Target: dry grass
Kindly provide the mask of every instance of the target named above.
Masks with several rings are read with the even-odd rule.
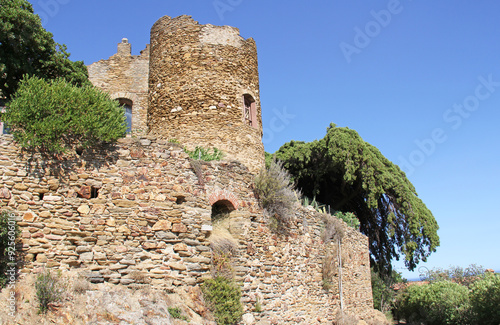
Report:
[[[213,253],[212,260],[213,267],[212,274],[214,277],[218,276],[222,276],[230,279],[234,277],[234,269],[230,259],[238,254],[238,241],[233,237],[229,231],[229,218],[224,218],[213,224],[213,229],[211,235],[208,239]]]
[[[327,251],[323,260],[322,271],[322,284],[323,288],[327,291],[331,290],[333,288],[333,284],[332,280],[337,270],[336,264],[335,259],[336,261],[336,252],[332,252],[331,250],[327,250]]]
[[[331,241],[337,242],[338,240],[343,238],[345,234],[345,225],[341,220],[336,217],[329,214],[323,214],[323,219],[325,226],[324,230],[322,234],[322,239],[325,243],[329,243]]]
[[[72,289],[73,287],[73,292],[77,294],[84,294],[89,290],[91,289],[90,283],[85,277],[80,275],[73,281]]]
[[[255,187],[258,197],[260,203],[265,210],[270,221],[270,225],[272,229],[280,233],[288,233],[290,227],[295,217],[295,206],[300,200],[300,194],[295,189],[289,173],[283,167],[281,162],[273,160],[268,168],[262,169],[255,179]]]
[[[339,325],[357,325],[359,322],[357,318],[356,317],[346,313],[341,310],[339,310],[335,318],[334,323],[334,324]]]

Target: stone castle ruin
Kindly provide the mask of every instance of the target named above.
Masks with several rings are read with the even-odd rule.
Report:
[[[256,44],[253,39],[242,39],[237,28],[226,26],[200,25],[189,16],[182,16],[172,19],[166,16],[156,21],[151,30],[151,44],[137,56],[131,56],[131,45],[125,38],[118,45],[118,52],[107,60],[102,60],[89,66],[89,78],[94,85],[110,93],[113,98],[118,99],[127,109],[131,108],[131,134],[149,134],[169,140],[175,140],[192,150],[197,146],[208,148],[216,147],[226,154],[226,159],[238,160],[255,172],[263,166],[264,148],[262,142],[262,124]]]
[[[172,18],[165,16],[155,23],[151,31],[151,44],[138,55],[131,55],[131,46],[126,39],[119,43],[117,54],[88,66],[90,79],[94,85],[106,91],[123,105],[130,124],[130,136],[120,139],[116,145],[80,154],[68,154],[63,160],[48,160],[38,156],[26,156],[9,135],[0,135],[0,207],[18,215],[24,258],[21,273],[29,273],[42,267],[63,270],[81,269],[92,283],[107,282],[138,288],[149,286],[174,291],[178,288],[195,287],[211,274],[212,254],[210,239],[215,213],[222,210],[229,213],[227,228],[236,241],[238,251],[232,261],[236,281],[241,284],[245,312],[254,312],[257,301],[262,305],[263,313],[254,313],[255,318],[270,317],[279,323],[324,324],[333,321],[342,301],[346,311],[368,320],[373,310],[368,243],[367,237],[349,227],[342,241],[342,265],[327,257],[329,251],[335,250],[335,243],[324,243],[321,235],[325,227],[320,214],[310,208],[297,207],[295,219],[287,237],[272,232],[254,194],[254,175],[264,164],[264,157],[256,46],[253,39],[243,39],[236,28],[200,25],[188,16]],[[192,149],[197,146],[220,148],[226,155],[222,161],[201,162],[195,167],[181,146]],[[326,262],[331,264],[331,287],[326,291],[322,282]]]

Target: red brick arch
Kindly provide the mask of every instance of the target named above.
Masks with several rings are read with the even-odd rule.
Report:
[[[235,195],[232,193],[226,190],[218,190],[216,191],[211,193],[208,197],[209,200],[211,205],[212,205],[218,201],[225,200],[230,201],[233,206],[236,209],[240,208],[239,207],[239,202]]]

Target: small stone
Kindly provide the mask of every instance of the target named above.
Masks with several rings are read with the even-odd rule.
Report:
[[[115,249],[116,252],[120,253],[124,253],[128,251],[128,248],[125,246],[116,246]]]
[[[78,246],[75,251],[78,253],[82,253],[89,252],[92,250],[91,247],[87,246]]]
[[[132,201],[120,199],[118,200],[113,200],[112,202],[118,207],[128,208],[136,206],[138,204],[134,201]]]
[[[154,226],[152,228],[153,231],[167,231],[172,229],[172,227],[171,222],[170,222],[167,220],[159,220],[161,221],[156,222]]]
[[[172,232],[182,233],[186,233],[187,232],[187,228],[184,224],[180,223],[177,223],[172,225]]]
[[[187,269],[187,267],[183,264],[173,262],[169,262],[171,263],[168,263],[168,265],[171,269],[183,271]]]
[[[15,184],[13,188],[17,190],[24,191],[28,189],[28,186],[25,185],[21,183],[16,183],[18,184]]]
[[[58,196],[50,195],[46,195],[43,197],[43,201],[47,201],[51,202],[60,201],[62,200],[62,197]]]
[[[34,221],[36,217],[34,213],[30,211],[23,213],[23,221],[26,222],[32,222]]]
[[[95,252],[94,255],[94,260],[106,260],[107,258],[106,254],[104,253],[99,252]]]
[[[84,204],[80,206],[77,210],[81,215],[88,215],[90,212],[90,207],[86,204]]]
[[[6,188],[2,188],[4,189],[0,189],[0,199],[10,199],[11,197],[10,191]]]
[[[255,318],[251,313],[247,313],[242,316],[242,323],[246,325],[251,325],[255,324]]]
[[[37,254],[36,259],[36,261],[42,263],[46,263],[48,259],[47,259],[46,255],[42,254]]]
[[[123,225],[119,227],[118,227],[117,231],[124,234],[129,235],[131,234],[131,231],[127,226]]]
[[[183,243],[178,243],[173,246],[173,250],[177,252],[178,251],[187,251],[188,249],[187,245]]]
[[[81,186],[81,187],[77,192],[78,196],[81,198],[90,199],[91,197],[91,186]]]
[[[80,256],[80,260],[85,261],[92,261],[93,257],[93,252],[85,252],[87,253],[82,253]]]
[[[156,234],[156,237],[160,240],[174,240],[178,238],[176,235],[170,232],[160,231],[159,230]]]
[[[54,191],[58,189],[60,185],[59,180],[55,179],[52,179],[48,181],[48,185],[50,190]]]
[[[49,240],[51,240],[58,241],[63,239],[65,237],[58,235],[48,234],[50,235],[45,235],[45,238]]]
[[[155,249],[157,248],[157,244],[153,242],[146,242],[142,244],[142,247],[147,250],[150,249]]]
[[[126,265],[134,265],[136,264],[135,260],[127,259],[124,259],[120,260],[120,263]]]
[[[151,141],[147,139],[142,139],[139,141],[142,146],[149,146],[151,143]]]

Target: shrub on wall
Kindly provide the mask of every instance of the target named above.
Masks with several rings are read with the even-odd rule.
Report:
[[[294,216],[294,205],[298,202],[299,196],[295,190],[290,175],[283,167],[281,162],[273,160],[267,168],[262,169],[255,179],[255,186],[259,201],[262,206],[270,216],[271,226],[279,232],[286,232]]]
[[[48,310],[51,303],[57,302],[61,300],[62,298],[63,289],[59,281],[59,277],[53,274],[48,270],[46,270],[37,276],[35,284],[36,294],[39,304],[39,311],[42,313],[46,313]]]
[[[221,151],[217,148],[212,148],[212,150],[205,148],[197,146],[193,151],[191,151],[185,148],[184,151],[188,154],[190,158],[196,160],[211,161],[216,160],[218,161],[222,159],[224,155],[222,151]]]
[[[109,95],[91,86],[77,87],[62,79],[48,81],[34,77],[25,77],[20,83],[19,87],[2,118],[8,123],[16,141],[23,147],[29,149],[37,149],[46,153],[61,153],[70,148],[81,147],[85,148],[104,142],[111,142],[125,135],[126,127],[124,113],[118,102],[110,99]]]
[[[243,308],[240,300],[241,298],[241,290],[237,284],[234,281],[220,276],[213,279],[207,279],[202,286],[202,291],[210,309],[213,313],[216,320],[217,324],[228,325],[236,323],[240,319],[243,314]]]

